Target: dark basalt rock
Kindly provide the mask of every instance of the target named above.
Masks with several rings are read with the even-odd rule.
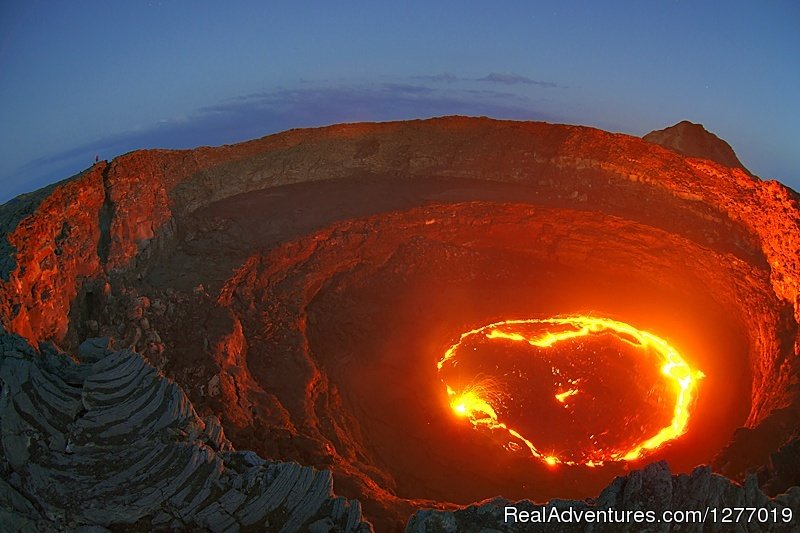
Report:
[[[82,363],[74,363],[65,354],[46,348],[36,355],[21,338],[2,332],[0,339],[0,376],[3,385],[0,400],[0,427],[3,454],[0,460],[0,530],[64,531],[95,526],[93,531],[110,529],[235,531],[246,529],[292,532],[301,530],[363,532],[373,529],[361,519],[360,503],[332,495],[332,474],[295,464],[267,461],[250,452],[234,452],[216,417],[199,418],[180,387],[163,377],[139,355],[129,351],[109,351],[107,339],[89,339],[81,346]]]
[[[411,518],[406,528],[406,533],[461,532],[495,532],[520,533],[534,530],[555,533],[580,531],[595,532],[681,531],[697,531],[722,532],[736,529],[781,532],[796,531],[797,511],[800,507],[800,487],[793,487],[785,494],[770,499],[759,489],[755,476],[750,476],[744,485],[739,485],[722,476],[712,473],[709,467],[699,467],[689,474],[672,475],[666,462],[658,462],[613,481],[596,499],[584,501],[553,500],[545,504],[537,504],[530,501],[511,501],[500,498],[477,504],[455,511],[422,510]],[[659,520],[663,511],[699,511],[704,514],[708,508],[709,513],[717,512],[717,521],[710,517],[703,523],[655,523],[637,522],[631,518],[625,518],[625,511],[651,512],[654,520]],[[562,514],[570,509],[577,512],[596,511],[605,512],[613,510],[617,521],[594,523],[568,523],[570,514]],[[724,508],[746,508],[763,509],[761,520],[724,521],[722,515]],[[531,513],[539,513],[543,521],[536,523],[506,520],[505,510],[507,506]],[[790,520],[782,519],[785,508],[792,511]],[[557,509],[564,522],[553,516],[553,509]]]

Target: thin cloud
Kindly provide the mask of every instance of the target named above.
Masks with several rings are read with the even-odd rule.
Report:
[[[512,73],[501,73],[493,72],[484,77],[476,79],[475,81],[497,83],[508,85],[515,85],[519,84],[534,85],[546,88],[555,88],[559,86],[556,83],[545,81],[534,80],[518,74]]]
[[[481,78],[475,78],[459,77],[452,73],[446,72],[441,74],[412,76],[411,79],[435,83],[474,82],[487,82],[508,85],[532,85],[544,88],[565,88],[553,82],[537,80],[515,73],[504,73],[492,72]]]
[[[426,81],[439,83],[443,82],[450,83],[465,80],[465,78],[461,78],[450,72],[440,73],[442,74],[430,75],[423,75],[413,76],[412,79],[414,79]]]

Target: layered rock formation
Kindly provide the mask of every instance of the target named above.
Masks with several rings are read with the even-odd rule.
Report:
[[[566,468],[555,475],[507,454],[453,420],[443,403],[434,363],[457,334],[495,319],[598,310],[656,331],[683,346],[708,377],[701,390],[694,431],[648,460],[667,459],[673,471],[688,472],[703,462],[741,484],[753,472],[769,498],[798,485],[795,457],[799,430],[800,213],[797,193],[775,182],[760,181],[734,165],[681,155],[640,139],[579,127],[454,117],[442,119],[296,130],[233,146],[182,151],[141,151],[104,162],[61,184],[2,206],[5,241],[0,244],[0,322],[9,333],[25,337],[24,360],[58,360],[45,340],[76,356],[85,338],[110,337],[180,385],[201,417],[217,416],[235,448],[332,472],[336,493],[361,500],[367,518],[383,530],[400,528],[419,507],[449,509],[501,493],[513,499],[594,496],[626,467],[617,464],[591,472]],[[257,476],[191,431],[176,441],[235,471],[228,476]],[[313,502],[325,496],[312,518],[347,525],[331,505],[325,475],[320,475]],[[213,506],[206,514],[186,508],[168,519],[201,526],[206,516],[221,517]],[[10,473],[35,462],[12,455],[4,458]],[[677,480],[671,498],[699,505]],[[412,529],[435,523],[439,515],[429,513],[415,517]],[[733,485],[713,481],[710,495],[734,494]],[[153,508],[142,516],[167,520]],[[295,481],[309,474],[292,466]],[[796,492],[772,504],[796,501]],[[74,368],[101,368],[103,361]]]
[[[251,452],[234,452],[215,416],[200,419],[179,387],[162,377],[135,352],[109,350],[108,339],[89,339],[80,346],[81,363],[74,363],[67,355],[46,347],[37,355],[21,338],[3,334],[0,356],[0,376],[4,388],[0,404],[0,432],[3,449],[0,522],[5,530],[65,531],[90,526],[113,528],[232,531],[249,528],[274,531],[368,531],[372,528],[362,522],[359,503],[333,496],[331,473],[289,463],[268,462]]]

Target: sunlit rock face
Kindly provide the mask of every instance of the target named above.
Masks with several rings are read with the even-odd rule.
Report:
[[[441,119],[296,130],[233,146],[182,151],[138,151],[98,165],[60,185],[3,206],[4,241],[0,277],[0,318],[5,329],[24,337],[34,346],[49,339],[71,354],[85,338],[107,336],[136,351],[181,386],[200,415],[217,415],[235,448],[333,471],[335,492],[362,501],[366,517],[382,528],[400,528],[417,508],[434,506],[452,508],[501,494],[512,499],[584,498],[597,495],[616,476],[665,459],[673,472],[688,472],[703,463],[738,482],[753,471],[771,496],[796,484],[791,457],[800,425],[800,404],[797,398],[800,243],[798,197],[792,190],[707,159],[687,157],[638,138],[579,127],[454,117]],[[497,322],[567,316],[604,317],[656,335],[675,349],[689,368],[705,375],[694,382],[689,418],[677,437],[636,457],[596,462],[589,451],[595,426],[586,434],[541,421],[532,410],[548,395],[550,419],[581,396],[581,382],[608,400],[625,398],[631,409],[609,408],[609,415],[636,421],[636,431],[617,435],[625,446],[595,439],[622,453],[673,423],[677,395],[656,365],[636,366],[624,340],[564,349],[577,374],[540,382],[529,399],[504,413],[553,448],[565,440],[587,439],[579,449],[547,449],[539,461],[523,443],[482,431],[456,412],[437,364],[463,333]],[[477,365],[474,371],[501,380],[503,372]]]

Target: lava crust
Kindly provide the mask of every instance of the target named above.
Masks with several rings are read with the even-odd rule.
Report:
[[[333,472],[335,492],[362,502],[365,517],[382,530],[401,528],[421,507],[452,511],[499,494],[514,499],[586,498],[596,495],[616,477],[644,467],[655,478],[673,480],[660,459],[681,474],[703,463],[738,483],[754,472],[759,485],[748,490],[774,506],[797,506],[800,501],[798,453],[800,345],[800,211],[797,193],[774,181],[763,181],[739,168],[680,154],[638,138],[582,127],[459,117],[296,130],[237,145],[184,151],[140,150],[100,164],[56,186],[18,198],[0,208],[5,240],[0,245],[0,320],[7,336],[20,335],[31,345],[74,355],[86,338],[109,337],[120,347],[133,349],[183,389],[200,416],[217,416],[234,448]],[[594,465],[550,464],[508,449],[508,439],[477,431],[454,411],[436,364],[462,333],[497,321],[573,315],[608,317],[662,337],[702,374],[685,432],[640,457]],[[409,531],[436,527],[442,515],[426,510],[409,522]],[[4,474],[14,472],[22,495],[28,467],[4,463]],[[697,498],[733,497],[729,485],[717,484],[720,493],[698,493]],[[536,420],[531,407],[520,407],[516,416],[522,425]],[[631,388],[619,398],[647,398],[648,390]],[[649,431],[665,420],[630,419]],[[659,407],[669,393],[655,389],[649,398]],[[450,517],[478,520],[469,508]],[[686,493],[681,501],[690,508],[701,504]],[[558,442],[558,428],[549,427],[548,442]]]

